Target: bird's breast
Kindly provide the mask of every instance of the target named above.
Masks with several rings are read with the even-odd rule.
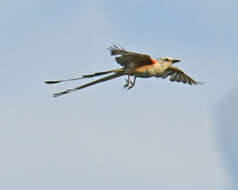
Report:
[[[128,75],[133,75],[135,76],[144,78],[156,76],[157,74],[161,72],[160,66],[156,64],[157,65],[153,64],[155,65],[146,65],[132,68],[128,69]]]

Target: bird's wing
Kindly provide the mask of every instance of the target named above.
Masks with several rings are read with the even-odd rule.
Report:
[[[149,55],[132,52],[127,51],[123,48],[119,47],[115,45],[114,45],[110,47],[109,50],[111,53],[111,55],[120,55],[115,58],[117,62],[117,63],[126,68],[138,66],[148,65],[153,63],[153,61],[151,57]]]
[[[172,76],[170,77],[170,81],[174,81],[179,82],[187,83],[191,85],[193,84],[197,85],[195,84],[203,84],[200,82],[198,82],[193,79],[186,74],[181,70],[174,66],[170,66],[160,77],[164,79],[168,77],[168,76]]]

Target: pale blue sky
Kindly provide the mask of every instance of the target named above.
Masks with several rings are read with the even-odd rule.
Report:
[[[1,64],[0,77],[4,87],[1,94],[0,147],[0,189],[8,190],[21,189],[27,190],[36,189],[82,189],[86,190],[99,189],[171,190],[175,189],[192,190],[234,190],[238,189],[237,178],[237,165],[238,155],[236,147],[237,141],[236,135],[238,122],[234,119],[237,114],[237,88],[238,78],[237,74],[238,66],[237,62],[238,2],[230,0],[192,1],[185,0],[163,1],[110,1],[106,0],[98,1],[50,1],[10,0],[0,2],[0,60]],[[205,85],[192,87],[159,79],[138,79],[135,89],[128,91],[121,89],[125,82],[124,77],[57,98],[52,98],[52,93],[80,85],[88,80],[77,81],[60,85],[44,85],[45,80],[69,78],[119,67],[106,49],[113,43],[118,43],[128,50],[151,54],[154,58],[166,56],[182,59],[177,65],[195,79],[206,83]]]

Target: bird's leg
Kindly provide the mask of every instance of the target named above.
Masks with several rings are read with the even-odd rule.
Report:
[[[131,84],[133,83],[130,81],[130,76],[128,74],[128,79],[124,79],[126,80],[126,83],[123,88],[126,88],[127,87]]]
[[[136,80],[136,76],[134,76],[133,84],[131,81],[131,86],[130,86],[126,89],[128,90],[134,87],[135,85]]]

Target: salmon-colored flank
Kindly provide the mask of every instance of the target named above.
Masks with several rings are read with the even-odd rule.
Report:
[[[151,67],[153,66],[151,65],[143,65],[145,66],[141,66],[133,68],[132,68],[131,72],[133,73],[133,72],[137,73],[135,72],[142,72]]]
[[[156,64],[156,60],[154,59],[150,60],[152,61],[152,64]]]

